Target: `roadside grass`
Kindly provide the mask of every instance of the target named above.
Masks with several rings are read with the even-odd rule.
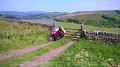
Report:
[[[30,60],[31,60],[35,57],[39,56],[48,52],[51,50],[64,45],[68,43],[70,40],[65,38],[58,40],[51,44],[47,46],[32,52],[27,54],[22,55],[9,58],[4,60],[0,60],[0,66],[5,67],[14,67],[18,66],[18,65]]]
[[[120,65],[120,46],[112,45],[107,45],[102,43],[98,43],[94,41],[84,40],[86,39],[80,39],[80,40],[76,42],[65,51],[65,52],[49,61],[51,63],[46,64],[48,65],[44,65],[42,66],[51,67],[119,67]]]
[[[33,45],[45,42],[47,42],[48,36],[49,36],[49,32],[48,29],[40,27],[41,26],[33,26],[21,24],[7,22],[6,20],[0,20],[0,53],[3,53],[7,51],[12,50],[23,48],[30,45]]]

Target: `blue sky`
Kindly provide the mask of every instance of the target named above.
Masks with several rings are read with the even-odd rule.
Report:
[[[100,10],[114,10],[119,9],[120,11],[120,0],[0,0],[0,11],[41,11],[56,12],[72,12],[81,11],[85,11]]]

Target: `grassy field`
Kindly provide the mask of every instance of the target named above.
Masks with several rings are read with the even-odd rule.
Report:
[[[99,30],[100,31],[104,31],[112,33],[120,33],[120,28],[105,28],[93,26],[85,25],[83,27],[84,30],[91,31]],[[80,29],[80,24],[70,23],[57,22],[56,25],[59,27],[69,28],[74,29]],[[45,24],[54,24],[51,22],[45,22]],[[37,22],[38,22],[38,21],[37,20]]]
[[[47,42],[47,39],[49,35],[49,33],[48,29],[42,28],[38,26],[33,26],[21,24],[14,23],[10,23],[4,20],[0,20],[0,53],[1,53],[11,50],[18,49],[22,48],[26,46],[38,44],[43,42]]]
[[[21,24],[14,23],[10,23],[4,20],[0,20],[0,53],[3,53],[7,51],[12,50],[23,48],[30,45],[41,44],[39,43],[47,42],[48,36],[49,36],[49,32],[48,29],[39,27],[40,26],[32,26]],[[70,41],[70,40],[65,38],[54,42],[54,43],[47,46],[43,48],[37,49],[39,50],[33,51],[33,52],[18,56],[14,56],[3,60],[0,60],[0,66],[5,67],[14,67],[19,65],[20,64],[29,60],[31,60],[35,57],[39,56],[48,52],[51,50],[61,46],[64,45]]]
[[[84,67],[119,67],[120,65],[120,59],[119,61],[120,57],[120,46],[112,45],[107,45],[102,43],[98,43],[94,41],[91,41],[82,39],[76,42],[71,46],[63,53],[57,57],[51,60],[50,59],[50,63],[44,66],[48,67],[46,66],[51,67],[81,67],[79,66]]]
[[[120,46],[114,45],[108,45],[101,43],[100,43],[93,41],[82,39],[80,39],[80,40],[76,42],[67,49],[57,57],[54,58],[49,61],[51,62],[44,66],[47,67],[68,67],[79,66],[88,67],[86,66],[93,67],[103,67],[110,66],[115,67],[116,65],[120,65]],[[49,36],[49,32],[48,29],[42,28],[38,26],[32,26],[21,24],[12,23],[8,23],[8,22],[4,20],[0,20],[0,53],[2,53],[11,50],[23,48],[27,46],[32,45],[38,44],[43,42],[47,42],[48,36]],[[29,60],[31,60],[35,57],[42,55],[48,52],[53,49],[57,48],[64,45],[70,41],[70,39],[63,38],[63,39],[58,40],[54,42],[54,43],[37,50],[30,53],[24,54],[25,55],[16,56],[2,60],[0,60],[0,66],[5,67],[15,67]],[[108,32],[116,33],[120,33],[120,29],[118,28],[103,28],[92,26],[90,26],[84,25],[84,29],[89,31],[94,30],[104,30]],[[62,27],[75,29],[79,29],[80,28],[80,24],[68,23],[64,23],[61,22],[57,23],[57,26]],[[53,24],[51,23],[45,23],[48,24]]]
[[[91,20],[100,20],[104,18],[100,17],[103,15],[101,14],[88,14],[84,15],[78,15],[71,17],[77,19],[84,21]]]
[[[17,67],[18,65],[23,63],[29,60],[31,60],[35,57],[39,56],[48,52],[51,50],[64,45],[68,43],[70,40],[68,39],[64,39],[66,38],[59,40],[54,42],[54,43],[42,48],[27,54],[22,55],[9,58],[4,60],[0,60],[0,66],[5,67]]]

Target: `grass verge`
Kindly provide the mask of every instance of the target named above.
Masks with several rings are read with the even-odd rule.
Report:
[[[57,57],[56,57],[53,59],[49,61],[51,62],[46,65],[44,66],[49,67],[119,67],[120,65],[120,46],[112,45],[107,45],[102,43],[98,43],[94,41],[91,41],[82,39],[80,40],[79,41],[75,43],[71,46],[63,53]]]

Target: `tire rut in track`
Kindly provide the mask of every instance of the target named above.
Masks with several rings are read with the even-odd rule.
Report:
[[[12,50],[5,53],[0,54],[0,60],[5,59],[10,57],[24,54],[29,53],[36,50],[46,46],[54,42],[49,42],[51,43],[44,43],[40,45],[29,46],[25,48],[22,49]]]
[[[41,64],[47,64],[50,59],[57,56],[67,48],[75,42],[71,41],[69,43],[65,45],[52,50],[51,51],[47,53],[42,55],[35,58],[34,57],[32,61],[28,61],[24,63],[19,65],[21,67],[34,67]]]

